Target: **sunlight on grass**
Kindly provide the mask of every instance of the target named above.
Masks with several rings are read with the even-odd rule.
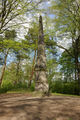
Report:
[[[51,93],[52,96],[56,95],[59,96],[71,96],[76,97],[80,97],[80,96],[76,95],[65,94],[57,93]]]
[[[17,93],[21,94],[25,94],[29,95],[33,97],[41,97],[42,95],[42,93],[40,92],[32,92],[29,90],[20,89],[18,90],[9,91],[6,93],[12,93],[10,94],[15,93],[16,94]]]

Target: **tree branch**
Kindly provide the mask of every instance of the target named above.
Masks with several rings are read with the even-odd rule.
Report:
[[[65,50],[70,56],[74,57],[74,55],[72,55],[70,51],[64,47],[60,45],[57,44],[56,46],[60,48]]]

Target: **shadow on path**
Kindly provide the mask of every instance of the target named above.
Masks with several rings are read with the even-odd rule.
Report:
[[[7,98],[5,97],[0,99],[0,120],[80,120],[80,98],[60,96],[47,97],[41,98],[28,98],[27,96],[19,95],[21,96],[11,97]]]

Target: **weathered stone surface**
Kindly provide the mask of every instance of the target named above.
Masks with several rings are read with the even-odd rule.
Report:
[[[44,40],[43,29],[42,18],[40,15],[39,22],[39,36],[38,45],[37,58],[37,62],[35,66],[36,78],[36,84],[35,89],[38,91],[44,92],[48,92],[48,87],[49,89],[47,81],[46,68],[46,61],[45,46]]]

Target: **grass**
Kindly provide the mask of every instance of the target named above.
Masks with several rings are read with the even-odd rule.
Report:
[[[52,97],[53,95],[64,96],[69,96],[76,97],[80,97],[80,96],[76,95],[67,94],[55,93],[51,93]]]
[[[29,90],[25,89],[16,89],[14,90],[9,91],[6,93],[21,93],[25,94],[23,93],[28,94],[32,94],[33,97],[33,95],[36,96],[40,96],[44,95],[40,92],[37,92],[33,91],[33,92]],[[51,93],[51,96],[56,96],[54,95],[61,96],[67,96],[76,97],[80,97],[80,96],[76,95],[65,94],[57,93]]]
[[[24,94],[25,94],[29,95],[33,97],[41,97],[42,95],[42,93],[40,92],[34,92],[36,91],[33,92],[29,90],[23,89],[17,89],[19,90],[15,90],[7,91],[7,93],[16,93],[14,94],[18,93],[21,94],[19,93]]]
[[[16,90],[16,88],[12,90],[9,90],[5,93],[16,93],[29,94],[33,96],[40,96],[44,95],[40,92],[31,91],[30,89],[18,88]],[[67,96],[76,97],[80,97],[80,96],[76,95],[65,94],[57,93],[51,93],[51,96],[56,96],[54,95],[61,96]]]
[[[27,89],[19,88],[15,89],[12,90],[6,92],[8,93],[24,93],[29,92]]]

